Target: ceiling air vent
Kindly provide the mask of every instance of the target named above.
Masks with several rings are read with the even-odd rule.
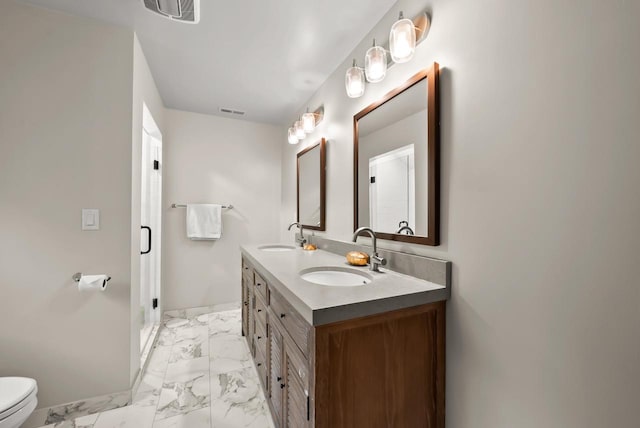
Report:
[[[195,24],[199,22],[200,16],[200,0],[142,0],[142,2],[146,8],[166,18],[177,21],[182,22]]]
[[[229,108],[219,108],[220,112],[228,114],[240,115],[244,115],[246,113],[243,111],[237,110]]]

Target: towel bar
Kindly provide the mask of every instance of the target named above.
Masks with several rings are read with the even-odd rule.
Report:
[[[171,203],[171,208],[185,208],[188,206],[185,204],[179,204],[173,203],[172,205]],[[222,205],[222,208],[227,209],[233,209],[233,205],[229,204],[230,205]]]

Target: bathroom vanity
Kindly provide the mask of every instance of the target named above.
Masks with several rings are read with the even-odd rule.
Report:
[[[343,256],[322,250],[309,251],[287,246],[249,246],[242,246],[242,331],[247,341],[276,425],[281,428],[324,427],[430,427],[443,428],[445,403],[445,304],[449,291],[447,286],[386,270],[371,273],[366,267],[348,267]],[[341,286],[341,281],[354,281],[362,285]]]

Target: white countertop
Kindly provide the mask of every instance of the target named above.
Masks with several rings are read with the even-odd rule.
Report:
[[[305,251],[300,248],[291,251],[271,252],[260,250],[263,245],[242,245],[241,249],[242,253],[264,278],[268,284],[282,294],[289,302],[310,324],[315,326],[409,307],[423,304],[446,300],[449,293],[445,286],[381,268],[382,273],[370,272],[368,266],[359,267],[349,265],[344,257],[323,250]],[[305,281],[300,276],[300,271],[310,267],[347,267],[365,272],[374,278],[371,283],[354,287],[336,287],[319,285]]]

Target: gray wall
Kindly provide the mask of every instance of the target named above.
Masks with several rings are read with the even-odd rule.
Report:
[[[640,302],[638,245],[640,209],[638,194],[640,147],[640,81],[639,77],[640,3],[628,1],[542,1],[400,0],[305,105],[325,105],[325,120],[304,144],[328,137],[327,237],[348,240],[352,234],[352,115],[436,60],[441,65],[442,245],[434,248],[388,243],[381,244],[453,261],[453,295],[447,306],[447,428],[549,427],[628,427],[637,425],[637,401],[640,394]],[[349,100],[344,91],[344,74],[354,56],[361,60],[373,37],[384,41],[401,8],[409,17],[426,8],[432,10],[433,26],[412,62],[392,67],[383,83],[368,86],[364,98]],[[283,145],[282,224],[295,217],[295,153],[303,148]],[[292,241],[292,233],[282,233],[283,240]]]
[[[187,308],[240,301],[240,245],[244,243],[274,242],[278,240],[279,201],[281,188],[280,165],[282,143],[286,144],[286,133],[274,126],[167,109],[164,115],[166,130],[163,141],[164,172],[163,213],[163,297],[165,309]],[[192,241],[186,238],[185,221],[186,209],[169,209],[171,203],[210,203],[233,204],[234,210],[223,210],[223,235],[219,241]]]
[[[44,406],[127,389],[129,385],[130,317],[131,129],[133,34],[129,31],[84,19],[3,1],[0,19],[0,199],[0,326],[0,376],[28,376],[37,379],[39,387],[39,405]],[[88,273],[106,272],[113,277],[105,292],[79,293],[70,277],[77,271]],[[100,208],[101,231],[81,232],[81,208]]]

